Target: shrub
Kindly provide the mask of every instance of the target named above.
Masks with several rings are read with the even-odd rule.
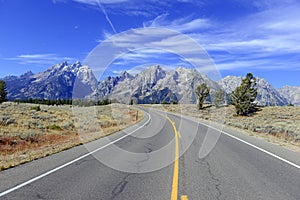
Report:
[[[41,110],[40,106],[33,106],[29,109],[37,111],[41,111]]]
[[[50,130],[61,130],[63,129],[59,126],[55,124],[51,124],[53,125],[48,125],[46,128]]]
[[[3,126],[7,126],[11,124],[15,123],[15,120],[10,118],[11,117],[5,116],[0,116],[0,125]]]
[[[27,133],[20,136],[21,141],[22,140],[26,140],[24,141],[28,142],[30,141],[31,143],[36,142],[38,142],[38,138],[41,136],[39,134],[32,132],[28,133]]]

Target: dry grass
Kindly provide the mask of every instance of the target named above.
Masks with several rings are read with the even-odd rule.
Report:
[[[4,103],[0,105],[0,170],[15,166],[21,163],[26,162],[52,154],[102,137],[127,127],[135,123],[143,118],[143,113],[134,109],[129,106],[118,104],[114,104],[105,106],[87,107],[57,106],[51,106],[27,104]],[[139,116],[137,121],[136,115]]]
[[[150,107],[171,112],[180,113],[184,115],[196,117],[200,120],[207,120],[223,124],[229,127],[233,127],[239,129],[245,130],[250,135],[259,136],[265,139],[279,144],[283,146],[289,146],[286,144],[292,144],[295,148],[292,147],[293,150],[299,151],[300,147],[300,107],[262,107],[257,113],[252,116],[247,117],[235,116],[235,110],[233,106],[224,107],[217,109],[214,107],[209,107],[204,110],[197,110],[196,105],[184,105],[147,105],[147,107]]]

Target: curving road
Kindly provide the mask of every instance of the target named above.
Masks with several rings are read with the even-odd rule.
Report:
[[[194,119],[153,110],[144,109],[147,115],[138,125],[99,140],[4,171],[0,173],[0,199],[84,199],[125,200],[140,199],[144,200],[191,199],[197,200],[202,199],[258,199],[269,200],[281,199],[300,200],[300,159],[298,154],[227,128],[222,132],[201,123],[197,123]],[[199,156],[199,152],[204,151],[206,156]],[[210,137],[206,138],[208,132]]]

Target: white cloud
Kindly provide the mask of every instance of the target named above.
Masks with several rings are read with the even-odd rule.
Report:
[[[51,65],[55,64],[59,62],[66,61],[75,62],[76,60],[75,58],[58,56],[57,54],[47,53],[49,54],[25,54],[19,55],[15,57],[11,58],[5,58],[8,60],[14,60],[19,62],[19,64],[29,65],[30,64],[50,65]]]
[[[167,28],[181,32],[189,32],[199,30],[207,29],[211,27],[212,27],[212,25],[209,19],[202,18],[190,19],[191,17],[189,16],[169,21],[168,19],[167,21],[168,13],[164,13],[164,14],[158,16],[154,19],[143,23],[144,27],[162,27]]]
[[[105,4],[114,4],[124,2],[130,1],[128,0],[72,0],[75,2],[86,4],[91,5],[98,6],[98,3]]]
[[[298,62],[300,59],[300,12],[299,14],[300,4],[293,4],[277,7],[268,7],[268,8],[244,18],[225,24],[214,22],[217,25],[218,29],[212,27],[209,32],[199,32],[189,33],[188,35],[193,38],[209,52],[212,54],[219,69],[237,69],[241,68],[266,69],[300,69]],[[221,55],[222,53],[225,57]]]
[[[140,0],[72,0],[75,2],[80,3],[89,7],[99,9],[99,4],[103,5],[108,10],[103,13],[108,17],[108,13],[113,14],[120,14],[132,16],[152,16],[157,15],[157,11],[161,11],[163,6],[164,7],[169,5],[166,1],[149,0],[141,2]],[[172,0],[167,0],[170,1]]]
[[[300,61],[300,5],[295,1],[290,1],[286,3],[279,0],[273,1],[267,0],[250,2],[238,1],[242,4],[249,5],[258,9],[255,13],[249,15],[243,18],[239,18],[231,21],[217,21],[207,18],[198,18],[194,15],[182,17],[177,19],[171,18],[169,14],[165,11],[151,20],[143,23],[144,28],[154,27],[159,28],[166,28],[174,31],[174,34],[161,30],[160,31],[148,29],[146,31],[141,29],[130,34],[115,38],[114,44],[120,48],[128,48],[129,51],[136,48],[137,44],[142,48],[152,48],[155,46],[163,50],[170,50],[174,53],[182,56],[195,63],[199,62],[204,59],[192,53],[203,47],[203,57],[206,49],[212,55],[220,69],[255,68],[278,69],[279,68],[284,69],[288,66],[290,68],[299,68],[296,61]],[[148,55],[144,52],[137,52],[139,53],[125,55],[122,63],[127,64],[134,60],[145,60]],[[128,12],[151,12],[159,7],[144,3],[138,11],[132,6],[128,1]],[[194,39],[199,45],[191,45],[188,38]],[[126,13],[127,11],[123,10],[116,4],[110,4],[117,8]],[[287,59],[283,61],[276,58],[277,56],[286,57]],[[175,32],[177,31],[186,33],[185,37]],[[110,37],[109,33],[105,38]],[[152,52],[153,55],[159,52]],[[155,1],[146,1],[149,3]],[[140,36],[144,34],[145,38]],[[193,0],[188,2],[193,3]]]

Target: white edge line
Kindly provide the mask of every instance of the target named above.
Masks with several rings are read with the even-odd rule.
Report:
[[[98,151],[103,149],[110,145],[111,145],[129,136],[143,127],[150,122],[151,118],[150,114],[148,113],[144,111],[144,113],[147,113],[147,114],[149,118],[145,123],[136,129],[125,135],[103,146],[88,153],[77,158],[62,165],[53,169],[38,176],[20,184],[14,187],[0,193],[0,197],[4,196],[27,185],[40,179],[57,171],[74,163],[80,160],[97,152]]]
[[[168,112],[166,112],[172,115],[176,115],[180,117],[182,117],[193,122],[199,123],[203,125],[213,129],[219,131],[224,134],[243,143],[248,145],[269,155],[282,161],[298,169],[300,169],[300,166],[294,163],[279,156],[264,149],[248,142],[230,134],[231,133],[224,132],[226,131],[221,130],[209,125],[199,121],[196,121],[196,119],[189,119],[188,116],[180,115]]]

